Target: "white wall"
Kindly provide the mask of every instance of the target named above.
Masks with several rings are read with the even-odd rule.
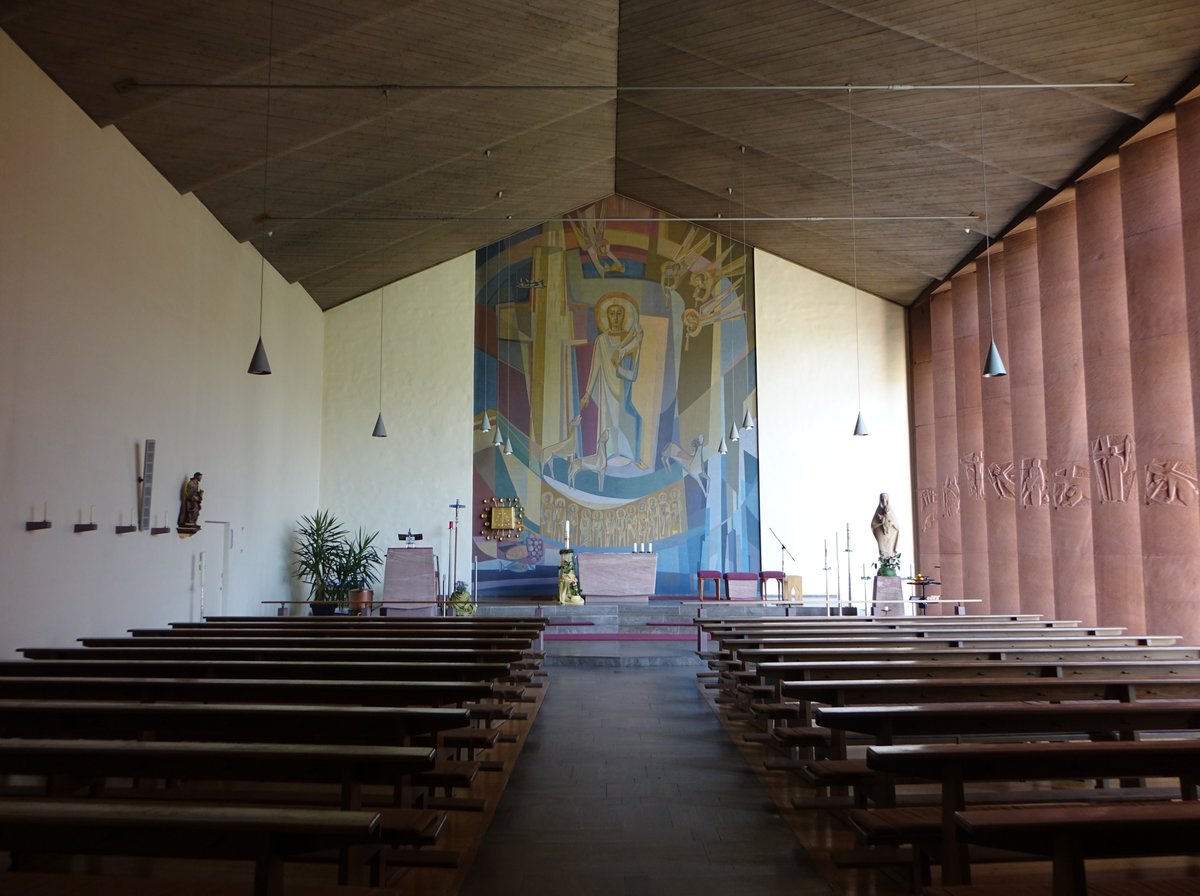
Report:
[[[382,410],[388,434],[384,440],[370,436],[380,407],[380,290],[326,312],[323,443],[320,496],[321,508],[330,510],[352,531],[360,526],[380,533],[376,543],[381,549],[399,545],[398,534],[410,530],[425,536],[421,546],[433,548],[444,577],[449,571],[451,505],[460,500],[466,507],[460,513],[459,578],[469,579],[471,515],[479,511],[472,504],[472,413],[475,267],[471,252],[384,288]]]
[[[0,32],[0,399],[0,658],[20,646],[70,643],[74,638],[196,617],[199,611],[198,557],[206,554],[206,610],[261,612],[260,599],[286,596],[289,539],[293,520],[316,503],[321,452],[322,313],[301,288],[288,285],[267,267],[264,336],[274,376],[253,378],[245,373],[258,331],[259,254],[234,240],[193,196],[179,196],[114,128],[98,129]],[[132,521],[135,503],[134,445],[147,437],[158,440],[152,516],[173,527],[171,535],[115,534],[115,525]],[[231,521],[229,593],[221,594],[223,528],[209,523],[190,540],[174,535],[180,484],[195,470],[203,471],[206,491],[202,519]],[[27,534],[24,521],[41,517],[44,504],[53,527]],[[99,531],[75,535],[72,524],[94,516]]]
[[[828,542],[829,590],[836,595],[839,588],[836,567],[840,564],[840,594],[847,596],[847,554],[835,555],[835,535],[844,553],[849,523],[853,595],[863,597],[863,565],[869,575],[879,554],[869,526],[881,492],[887,492],[900,528],[901,573],[907,576],[913,555],[913,523],[904,319],[903,308],[860,291],[858,305],[862,409],[869,436],[852,436],[858,409],[858,382],[856,378],[854,292],[851,287],[757,250],[754,259],[756,294],[763,545],[767,565],[775,566],[782,555],[771,528],[796,559],[787,561],[787,572],[803,574],[806,595],[825,595],[825,546]]]

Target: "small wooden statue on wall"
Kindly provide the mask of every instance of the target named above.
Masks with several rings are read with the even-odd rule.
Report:
[[[198,523],[204,492],[201,487],[202,473],[197,471],[192,477],[184,482],[181,488],[181,504],[178,517],[177,531],[181,537],[189,537],[202,529]]]

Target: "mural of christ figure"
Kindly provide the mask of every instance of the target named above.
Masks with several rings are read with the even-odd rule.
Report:
[[[633,383],[637,380],[643,332],[638,322],[638,312],[631,298],[622,293],[609,293],[602,297],[595,306],[595,318],[599,332],[594,342],[590,369],[584,394],[580,403],[581,413],[591,402],[596,405],[598,415],[596,452],[605,450],[608,458],[622,457],[637,462],[641,456],[642,418],[634,405],[632,397]],[[606,449],[601,447],[604,433],[608,434]]]

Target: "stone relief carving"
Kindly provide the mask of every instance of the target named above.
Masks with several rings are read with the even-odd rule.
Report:
[[[987,467],[993,492],[998,499],[1016,501],[1016,484],[1014,476],[1014,464],[1011,460],[1003,463],[994,462]]]
[[[926,532],[933,526],[937,519],[939,494],[937,489],[931,488],[921,488],[919,494],[919,498],[921,518],[921,531]]]
[[[1026,457],[1021,460],[1021,477],[1020,502],[1022,507],[1039,507],[1049,503],[1045,460],[1039,457]]]
[[[1094,472],[1096,501],[1101,504],[1113,502],[1124,503],[1132,496],[1135,481],[1134,444],[1132,436],[1128,434],[1119,435],[1108,434],[1097,437],[1092,443],[1091,458]]]
[[[1063,466],[1054,468],[1054,476],[1052,498],[1054,508],[1059,509],[1077,506],[1088,503],[1089,499],[1088,489],[1089,473],[1087,466],[1071,462]]]
[[[943,492],[943,516],[948,517],[959,515],[961,507],[960,492],[959,484],[956,476],[949,476],[945,481]]]
[[[1145,493],[1145,504],[1184,505],[1192,504],[1197,494],[1197,472],[1195,466],[1183,460],[1168,460],[1156,458],[1146,466]]]
[[[983,451],[979,450],[965,456],[960,459],[963,471],[963,481],[966,487],[968,496],[982,501],[985,497],[985,468]]]

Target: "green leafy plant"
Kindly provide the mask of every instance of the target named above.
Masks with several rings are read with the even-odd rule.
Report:
[[[344,602],[348,592],[342,592],[340,584],[346,546],[347,532],[331,512],[318,510],[314,515],[301,517],[295,536],[296,544],[294,551],[294,575],[309,586],[309,600],[316,602]]]
[[[878,576],[897,576],[899,573],[901,557],[900,551],[890,555],[881,555],[879,559],[872,564],[877,570]]]
[[[343,547],[337,572],[339,587],[344,588],[346,595],[355,590],[370,590],[378,580],[378,570],[384,561],[373,544],[379,532],[367,534],[361,526],[353,536],[347,536],[343,541]]]

